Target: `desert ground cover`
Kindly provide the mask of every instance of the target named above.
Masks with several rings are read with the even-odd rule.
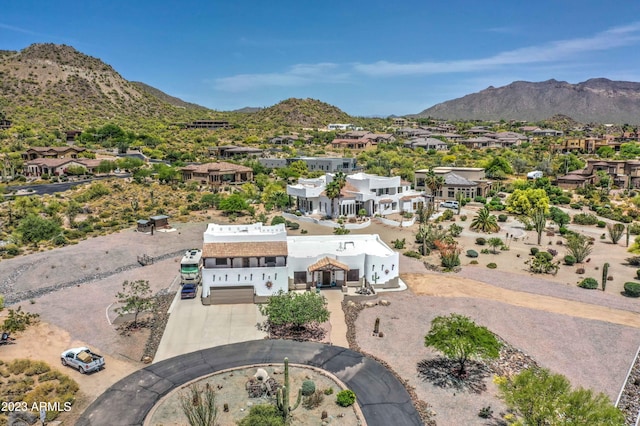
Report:
[[[402,277],[409,285],[409,291],[383,294],[391,306],[364,309],[357,320],[357,338],[362,350],[386,361],[403,378],[415,387],[419,396],[434,408],[437,424],[483,424],[477,413],[480,408],[490,405],[496,413],[504,409],[489,379],[487,391],[480,395],[442,391],[420,380],[416,370],[416,362],[436,355],[422,345],[433,316],[457,312],[467,315],[534,359],[542,366],[567,376],[574,385],[587,387],[616,398],[640,341],[639,302],[621,295],[623,283],[635,277],[635,269],[624,265],[627,254],[623,241],[616,246],[599,239],[602,229],[568,225],[596,237],[589,263],[584,264],[585,274],[577,275],[574,267],[561,266],[557,275],[533,275],[528,272],[524,263],[535,240],[533,232],[520,229],[520,225],[510,218],[498,235],[512,234],[520,236],[509,241],[510,250],[492,254],[480,254],[478,265],[469,265],[470,259],[462,256],[462,269],[456,273],[437,273],[427,270],[421,261],[401,256]],[[116,320],[113,301],[124,280],[147,279],[155,293],[175,291],[178,255],[184,249],[200,246],[207,220],[223,220],[205,211],[188,223],[176,223],[174,233],[138,234],[130,228],[111,235],[87,239],[79,244],[0,261],[0,290],[10,302],[18,300],[25,310],[40,313],[41,323],[17,336],[17,344],[0,348],[3,360],[27,357],[58,365],[60,352],[69,347],[87,345],[107,357],[107,369],[97,374],[83,376],[68,372],[80,385],[79,399],[72,412],[63,414],[61,419],[72,424],[83,408],[114,382],[142,366],[141,357],[148,334],[145,330],[122,336],[112,323]],[[418,226],[399,228],[374,222],[369,227],[352,233],[378,233],[387,244],[398,238],[406,238],[408,249],[415,249],[414,236]],[[605,291],[580,289],[575,285],[582,277],[591,276],[600,280],[602,263],[610,262],[609,275],[613,276]],[[475,238],[482,235],[467,229],[476,208],[472,206],[462,211],[470,217],[466,222],[455,220],[465,228],[459,238],[463,250],[476,249]],[[328,234],[331,230],[323,226],[301,222],[301,229],[291,233]],[[557,245],[560,236],[544,237],[542,247],[551,246],[564,256],[563,246]],[[371,339],[371,330],[376,317],[380,317],[384,338]],[[161,260],[144,267],[137,264],[137,257],[143,253]],[[437,255],[422,259],[437,265]],[[493,270],[486,268],[488,262],[495,262],[499,267]]]

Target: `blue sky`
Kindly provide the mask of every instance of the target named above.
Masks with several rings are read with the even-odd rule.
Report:
[[[0,49],[20,50],[31,44],[45,42],[70,45],[113,66],[125,79],[147,83],[173,96],[217,110],[232,110],[247,106],[268,107],[290,97],[320,99],[354,116],[416,114],[430,106],[493,86],[502,86],[518,80],[541,81],[553,78],[574,83],[597,77],[640,82],[640,0],[553,0],[523,1],[515,0],[383,1],[327,0],[223,1],[163,0],[61,1],[21,0],[2,3],[0,15]]]

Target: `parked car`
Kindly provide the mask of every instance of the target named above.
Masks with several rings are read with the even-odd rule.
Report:
[[[197,285],[195,284],[191,284],[187,283],[182,286],[181,293],[181,299],[191,299],[196,297],[197,293]]]
[[[439,205],[442,207],[453,209],[457,209],[459,208],[459,204],[458,201],[446,201],[444,202],[443,202]]]
[[[98,371],[106,365],[103,357],[93,352],[87,347],[79,347],[77,348],[71,348],[61,353],[61,362],[63,366],[70,366],[77,369],[80,373],[84,374],[89,372]]]

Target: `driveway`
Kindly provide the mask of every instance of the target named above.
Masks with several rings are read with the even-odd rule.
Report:
[[[369,426],[416,426],[422,423],[407,391],[396,376],[375,360],[345,348],[316,343],[281,340],[258,340],[203,350],[153,364],[132,374],[115,384],[93,402],[75,425],[84,426],[114,425],[114,415],[120,425],[142,425],[146,416],[155,404],[167,393],[193,380],[224,369],[256,364],[279,363],[287,356],[292,363],[310,365],[331,372],[357,395],[357,401]]]
[[[170,316],[154,359],[154,363],[176,356],[200,350],[229,344],[262,339],[266,338],[266,333],[257,329],[256,325],[263,322],[265,318],[259,312],[258,305],[250,304],[216,305],[204,306],[200,300],[201,287],[199,287],[197,298],[181,300],[179,290],[169,311]]]

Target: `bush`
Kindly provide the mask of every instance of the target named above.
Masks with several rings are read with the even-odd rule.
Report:
[[[415,251],[411,251],[411,250],[403,253],[403,255],[404,255],[411,258],[419,259],[423,256],[421,254]]]
[[[530,249],[530,253],[533,257],[534,256],[539,252],[539,248],[535,247],[531,247]]]
[[[630,297],[640,297],[640,283],[634,282],[626,282],[624,285],[625,295],[629,296]]]
[[[329,395],[333,394],[334,391],[332,387],[331,387],[324,389],[324,393],[325,395]]]
[[[467,216],[465,215],[461,215],[460,218],[461,221],[465,221],[467,220]]]
[[[553,256],[551,257],[555,257],[558,253],[558,251],[554,249],[547,249],[547,252]]]
[[[540,251],[534,256],[537,258],[541,259],[545,261],[550,261],[552,260],[554,256],[551,253],[547,252],[540,252]]]
[[[301,389],[302,395],[305,396],[309,396],[313,394],[315,392],[316,388],[315,383],[311,380],[304,380],[302,384]]]
[[[570,255],[566,255],[564,258],[564,263],[567,265],[571,266],[575,264],[576,262],[576,258]]]
[[[636,272],[636,276],[639,280],[640,278],[640,269],[637,269]]]
[[[628,265],[633,266],[640,266],[640,256],[634,256],[626,259]]]
[[[272,426],[284,426],[285,422],[280,412],[276,406],[269,404],[259,404],[251,407],[248,415],[240,420],[237,424],[241,426],[267,425]]]
[[[597,227],[601,228],[605,228],[606,226],[606,222],[602,221],[599,221],[596,223]]]
[[[498,217],[498,222],[506,222],[508,217],[507,215],[503,214],[499,214]]]
[[[469,264],[473,265],[477,265],[479,263],[478,261],[474,259],[475,260],[471,260]]]
[[[480,238],[476,238],[476,243],[477,245],[481,245],[481,246],[486,244],[486,239],[482,237],[478,237]]]
[[[478,202],[484,204],[486,203],[486,198],[485,198],[481,196],[476,196],[474,199],[475,202]]]
[[[478,256],[478,252],[474,250],[467,250],[466,255],[471,258],[477,258]]]
[[[453,218],[454,214],[453,210],[449,209],[446,209],[441,216],[442,220],[450,220]]]
[[[355,393],[353,391],[346,389],[348,390],[343,390],[338,393],[336,397],[336,400],[337,404],[343,407],[347,407],[352,405],[355,403],[356,397]]]
[[[303,407],[307,409],[312,409],[316,408],[320,406],[324,400],[324,395],[322,391],[318,390],[309,395],[304,398]]]
[[[586,289],[597,289],[598,287],[598,281],[593,278],[589,277],[584,279],[577,285],[580,287]]]
[[[497,268],[497,264],[492,262],[493,263],[486,264],[487,268],[491,269],[495,269]]]
[[[286,224],[287,221],[286,220],[283,216],[274,216],[271,221],[271,225]]]
[[[580,214],[576,214],[573,218],[573,223],[581,225],[594,225],[598,223],[598,219],[595,215],[591,214],[583,213],[578,213]]]

